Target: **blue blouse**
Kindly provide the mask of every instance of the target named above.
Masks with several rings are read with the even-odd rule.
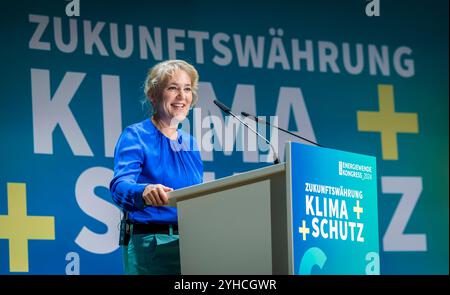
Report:
[[[175,190],[181,188],[201,183],[203,179],[203,166],[195,139],[189,134],[179,129],[177,140],[171,140],[159,131],[150,119],[131,125],[123,131],[115,147],[114,168],[114,176],[110,184],[110,189],[114,202],[129,213],[129,218],[132,222],[143,223],[164,223],[177,224],[177,208],[164,206],[146,206],[142,197],[143,189],[149,184],[162,184]]]

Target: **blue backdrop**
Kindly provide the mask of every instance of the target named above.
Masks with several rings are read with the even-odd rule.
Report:
[[[0,35],[1,40],[0,125],[2,129],[0,187],[0,273],[39,274],[122,274],[121,252],[117,244],[120,212],[109,196],[108,185],[112,176],[114,143],[123,128],[149,116],[141,101],[144,97],[142,86],[148,69],[158,61],[173,58],[184,59],[193,64],[200,73],[199,108],[191,114],[188,127],[201,143],[206,181],[271,164],[266,145],[256,151],[238,151],[241,136],[225,136],[227,130],[218,128],[225,119],[211,100],[218,98],[237,112],[242,110],[262,116],[277,116],[279,125],[331,148],[377,157],[381,274],[448,274],[449,187],[448,130],[448,1],[366,1],[362,0],[328,1],[278,1],[269,5],[258,1],[217,2],[213,1],[89,1],[37,0],[3,2]],[[284,141],[292,138],[260,127],[284,156]],[[66,16],[66,5],[79,5],[79,16]]]

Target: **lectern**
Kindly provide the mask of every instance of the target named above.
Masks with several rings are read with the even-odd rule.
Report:
[[[296,143],[287,143],[286,148],[286,162],[170,192],[170,204],[178,208],[181,268],[182,274],[243,275],[292,274],[379,274],[380,265],[379,256],[376,169],[376,158],[369,156]]]

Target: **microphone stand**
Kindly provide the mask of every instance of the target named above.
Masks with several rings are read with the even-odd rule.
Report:
[[[269,126],[274,127],[284,132],[294,136],[298,138],[306,141],[320,147],[324,147],[323,146],[317,143],[307,139],[299,135],[282,128],[271,124],[266,121],[262,119],[257,118],[257,117],[247,113],[248,112],[241,112],[242,115],[246,117],[249,117],[257,122],[261,122],[264,123]]]
[[[260,134],[250,126],[237,116],[233,113],[231,111],[229,108],[219,101],[217,100],[212,101],[218,106],[221,110],[237,119],[237,120],[253,132],[265,141],[269,145],[272,150],[274,158],[274,164],[279,164],[280,162],[277,154],[274,148],[270,142],[265,137]]]

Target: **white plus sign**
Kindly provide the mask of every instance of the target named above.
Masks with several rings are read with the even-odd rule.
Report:
[[[363,208],[359,206],[359,200],[356,201],[356,206],[353,207],[353,211],[357,214],[357,219],[360,219],[360,214],[363,213]]]
[[[309,234],[310,233],[310,229],[306,227],[306,221],[304,220],[302,221],[302,225],[303,226],[299,227],[299,234],[300,232],[303,236],[303,240],[306,240],[306,234]]]

